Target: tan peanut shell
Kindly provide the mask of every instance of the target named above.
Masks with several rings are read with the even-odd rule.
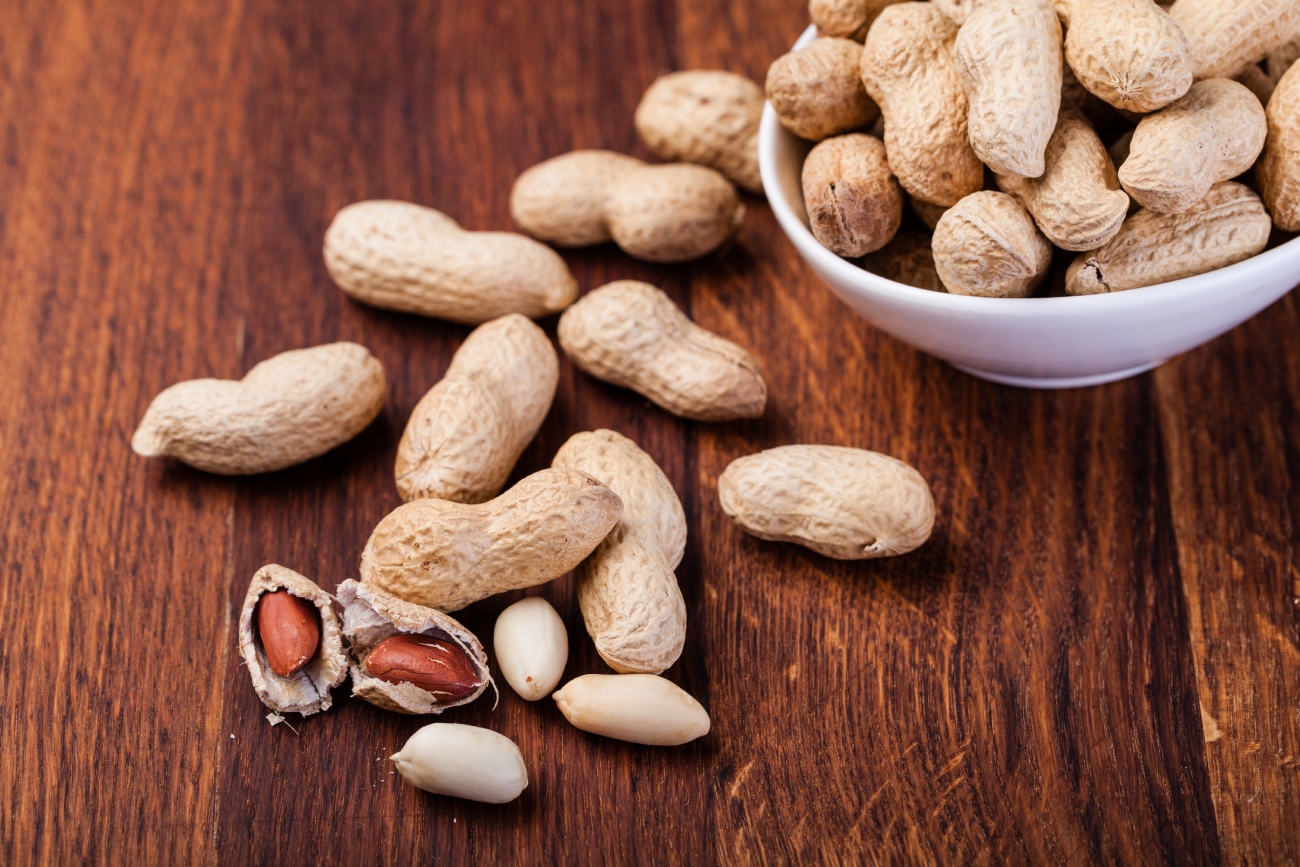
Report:
[[[1263,147],[1267,126],[1264,110],[1257,98],[1243,85],[1227,79],[1209,79],[1194,83],[1187,93],[1161,111],[1144,117],[1133,134],[1128,157],[1118,173],[1119,182],[1132,198],[1147,209],[1163,213],[1177,213],[1188,209],[1203,197],[1213,184],[1233,178],[1250,169]]]
[[[571,469],[549,469],[528,476],[495,499],[479,505],[466,505],[439,499],[422,499],[407,503],[387,515],[375,528],[360,557],[361,582],[413,603],[449,613],[491,595],[545,583],[575,568],[615,526],[623,509],[617,495],[591,477]]]
[[[949,206],[937,205],[921,200],[908,194],[907,197],[910,208],[928,229],[932,231],[943,214]]]
[[[368,305],[468,324],[477,324],[514,312],[536,319],[562,310],[577,297],[577,284],[563,260],[552,250],[528,238],[513,233],[465,231],[451,218],[433,209],[402,201],[361,201],[341,209],[325,234],[324,259],[331,277],[348,295]]]
[[[600,480],[623,500],[621,521],[577,569],[578,597],[586,627],[602,659],[618,673],[659,673],[672,666],[683,650],[686,627],[686,607],[674,573],[684,554],[687,532],[685,513],[672,486],[654,460],[629,439],[608,429],[574,435],[560,448],[551,465],[580,470]]]
[[[639,136],[652,151],[665,160],[693,163],[714,169],[742,188],[761,195],[762,187],[758,163],[758,131],[765,98],[763,89],[744,76],[720,70],[691,70],[671,73],[657,78],[645,92],[635,112],[634,120]]]
[[[816,141],[870,124],[879,115],[879,108],[867,94],[858,76],[858,65],[863,46],[849,39],[821,36],[804,48],[785,54],[771,64],[765,83],[766,95],[782,125],[797,136]]]
[[[395,474],[398,491],[405,501],[429,497],[464,503],[481,503],[499,494],[521,453],[533,439],[550,408],[558,381],[558,360],[551,342],[539,327],[523,316],[512,314],[477,327],[457,351],[444,377],[415,406],[398,446]]]
[[[862,42],[875,19],[885,7],[901,0],[809,0],[809,15],[813,23],[817,25],[821,33],[829,36],[847,38]]]
[[[864,269],[892,281],[922,289],[940,292],[946,291],[935,267],[930,235],[922,232],[902,232],[882,249],[863,258],[861,264]]]
[[[1044,172],[1044,152],[1056,123],[1061,97],[1063,68],[1061,25],[1048,0],[988,0],[971,13],[958,33],[954,46],[955,64],[969,102],[968,126],[971,146],[980,159],[995,172],[1036,178]]]
[[[1065,58],[1080,82],[1089,91],[1114,107],[1137,112],[1149,112],[1161,108],[1184,94],[1193,81],[1193,56],[1187,39],[1176,22],[1152,0],[1070,0],[1065,39]]]
[[[1266,110],[1267,134],[1262,156],[1257,165],[1256,172],[1262,196],[1276,226],[1285,231],[1300,231],[1300,65],[1293,65],[1281,78]]]
[[[1052,254],[1051,246],[1039,232],[1031,216],[1012,196],[997,191],[981,191],[968,196],[949,209],[939,221],[934,232],[932,244],[936,271],[949,293],[987,297],[1027,297],[1045,279],[1050,269]]]
[[[278,713],[296,712],[306,716],[329,709],[332,704],[331,690],[343,682],[348,672],[348,660],[343,648],[338,621],[332,609],[330,596],[309,579],[283,566],[268,564],[257,571],[250,583],[241,611],[238,625],[239,649],[258,697],[268,707]],[[279,676],[270,666],[258,635],[254,617],[262,595],[282,589],[314,605],[320,617],[320,644],[315,656],[305,665],[287,677]]]
[[[1286,44],[1300,29],[1300,4],[1293,0],[1177,0],[1170,9],[1170,15],[1179,24],[1186,35],[1193,56],[1195,78],[1202,79],[1235,77],[1247,66],[1262,60],[1271,52]]]
[[[833,252],[844,257],[858,257],[882,248],[897,232],[902,216],[902,192],[890,169],[883,142],[872,136],[860,132],[826,138],[814,147],[808,155],[802,169],[802,191],[812,233],[817,240]]]
[[[596,378],[638,392],[675,415],[702,421],[718,421],[762,416],[768,390],[755,362],[743,348],[692,323],[663,292],[650,284],[625,280],[607,284],[589,293],[561,317],[558,327],[559,343],[575,365]]]
[[[867,450],[823,445],[792,445],[774,448],[732,461],[717,481],[722,510],[744,531],[765,540],[795,542],[834,559],[866,559],[904,554],[926,542],[934,523],[934,506],[928,485],[918,472],[902,461]]]
[[[1269,52],[1267,56],[1267,73],[1275,83],[1279,83],[1283,76],[1300,57],[1300,26],[1288,40],[1277,48]]]
[[[578,150],[546,160],[524,171],[513,184],[509,205],[512,218],[529,236],[563,247],[583,247],[611,241],[605,213],[605,201],[614,182],[645,165],[641,160],[607,150]]]
[[[988,0],[933,0],[933,4],[952,20],[956,24],[960,26],[964,24],[968,17],[978,8],[988,2]]]
[[[1129,207],[1129,198],[1120,188],[1110,155],[1090,125],[1077,110],[1063,106],[1045,154],[1046,170],[1039,178],[1029,179],[1011,175],[997,175],[998,188],[1015,197],[1032,215],[1037,226],[1052,243],[1063,249],[1077,251],[1095,249],[1110,240],[1120,229]]]
[[[906,2],[886,7],[872,27],[861,55],[860,73],[866,90],[879,105],[884,117],[884,141],[890,167],[905,190],[915,197],[934,204],[949,206],[983,186],[983,164],[970,146],[967,123],[968,102],[951,53],[959,28],[945,15],[928,2]]]
[[[153,399],[132,439],[132,449],[143,457],[171,457],[202,470],[223,475],[242,475],[273,471],[304,462],[349,441],[367,427],[382,409],[386,388],[383,366],[365,348],[355,343],[342,342],[283,352],[254,366],[242,380],[197,379],[171,385]]]
[[[1177,214],[1160,214],[1143,208],[1128,219],[1114,239],[1096,251],[1079,254],[1066,273],[1066,292],[1073,295],[1098,294],[1138,288],[1198,275],[1234,264],[1262,252],[1269,238],[1271,221],[1258,197],[1248,188],[1235,182],[1218,183],[1194,207]]]
[[[439,714],[446,709],[466,704],[478,698],[492,682],[485,653],[478,639],[455,619],[439,611],[405,601],[374,587],[349,579],[337,588],[337,597],[343,608],[343,634],[348,638],[355,661],[351,664],[353,695],[384,709],[406,714]],[[479,684],[472,692],[459,698],[445,698],[409,682],[393,683],[369,675],[365,663],[370,652],[385,639],[401,634],[421,635],[449,641],[465,653],[479,676]]]

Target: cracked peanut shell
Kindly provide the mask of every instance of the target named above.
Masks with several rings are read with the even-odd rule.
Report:
[[[868,134],[853,133],[825,139],[816,145],[807,156],[802,169],[801,184],[811,230],[815,238],[834,253],[849,258],[859,257],[878,250],[890,241],[898,230],[902,216],[903,192],[890,170],[883,142]]]

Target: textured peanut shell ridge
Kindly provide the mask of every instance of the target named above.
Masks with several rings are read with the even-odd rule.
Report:
[[[951,53],[958,30],[954,22],[928,2],[906,2],[887,7],[872,26],[861,54],[860,75],[867,91],[879,105],[884,117],[884,141],[890,167],[905,190],[918,199],[947,207],[983,187],[983,164],[970,145],[968,133],[968,102]]]
[[[1256,168],[1257,177],[1264,202],[1268,209],[1276,226],[1285,231],[1300,231],[1300,70],[1300,65],[1293,65],[1281,78],[1266,110],[1267,134],[1262,156]]]
[[[946,292],[935,266],[930,235],[922,232],[904,232],[896,236],[892,241],[879,251],[863,258],[861,265],[864,269],[892,281],[930,291]]]
[[[802,190],[812,233],[817,240],[833,252],[844,257],[858,257],[882,248],[897,232],[902,216],[902,192],[889,167],[883,141],[859,132],[824,139],[808,154],[802,169]]]
[[[958,32],[954,47],[956,67],[969,101],[968,127],[971,146],[982,161],[996,172],[1037,178],[1044,172],[1044,151],[1056,124],[1062,89],[1062,33],[1060,23],[1048,0],[989,0],[972,13]]]
[[[901,0],[809,0],[809,16],[813,23],[817,25],[821,33],[829,36],[853,39],[859,43],[864,40],[871,25],[879,14],[885,7]]]
[[[744,76],[720,70],[691,70],[671,73],[657,78],[646,91],[635,112],[634,121],[639,135],[649,148],[663,159],[698,164],[717,170],[738,186],[758,195],[763,192],[758,163],[758,131],[765,98],[762,88]]]
[[[879,114],[879,109],[864,89],[858,75],[858,66],[863,46],[849,39],[821,36],[804,48],[781,56],[770,66],[765,85],[766,95],[783,126],[798,137],[815,141],[870,124]]]
[[[1177,0],[1170,9],[1169,15],[1182,27],[1190,46],[1194,63],[1194,74],[1197,79],[1234,78],[1248,65],[1259,61],[1288,42],[1300,29],[1300,4],[1293,0]]]
[[[1250,168],[1263,148],[1267,126],[1265,112],[1258,99],[1243,85],[1227,79],[1210,79],[1194,83],[1188,93],[1159,112],[1144,117],[1133,134],[1127,158],[1117,176],[1127,193],[1145,208],[1162,213],[1184,212],[1202,198],[1213,184],[1236,177]]]
[[[1011,175],[996,175],[998,188],[1013,196],[1029,211],[1038,227],[1053,244],[1066,250],[1079,251],[1095,249],[1110,240],[1120,229],[1129,208],[1129,198],[1120,188],[1111,157],[1087,120],[1074,108],[1062,108],[1045,154],[1045,173],[1038,178],[1029,179]]]
[[[386,516],[374,530],[360,557],[361,582],[418,605],[450,612],[497,593],[543,584],[575,568],[615,526],[622,512],[622,503],[613,492],[586,474],[566,469],[548,469],[528,476],[495,499],[479,505],[466,505],[438,499],[422,499],[403,505]]]
[[[502,232],[473,232],[462,229],[453,219],[432,209],[400,201],[363,201],[341,209],[325,234],[324,260],[331,277],[350,297],[373,306],[474,325],[514,312],[535,318],[561,311],[577,296],[577,283],[561,258],[546,246],[521,235]]]
[[[652,285],[636,281],[616,281],[590,292],[561,317],[558,327],[560,345],[577,367],[600,380],[636,391],[675,415],[701,421],[718,421],[762,416],[768,390],[754,359],[741,347],[692,323],[663,292]]]
[[[645,165],[641,160],[606,150],[578,150],[549,159],[526,170],[514,182],[509,203],[511,216],[523,232],[535,238],[564,247],[580,247],[603,243],[611,240],[605,217],[605,198],[614,182],[628,173]]]
[[[674,263],[697,259],[718,248],[739,229],[744,220],[745,210],[733,185],[719,173],[703,166],[681,163],[642,167],[616,180],[609,189],[605,205],[606,218],[612,238],[623,251],[636,258],[652,262]]]
[[[406,714],[439,714],[448,708],[466,704],[477,699],[492,682],[486,655],[478,639],[455,619],[441,612],[404,601],[383,591],[350,579],[337,587],[337,596],[343,608],[343,635],[347,637],[355,661],[351,665],[353,695],[384,709]],[[372,649],[387,638],[403,633],[425,635],[452,642],[467,654],[479,676],[480,684],[472,693],[455,700],[447,700],[412,683],[392,683],[370,676],[364,662]]]
[[[430,497],[465,503],[483,503],[499,493],[522,452],[535,436],[552,403],[558,381],[558,359],[548,336],[528,318],[513,314],[477,327],[458,349],[444,377],[416,404],[399,444],[395,468],[396,485],[404,501]]]
[[[629,439],[611,430],[575,434],[561,447],[552,464],[579,470],[598,478],[620,497],[625,507],[619,524],[577,569],[579,603],[587,629],[602,659],[618,673],[659,673],[670,667],[679,657],[685,642],[686,607],[674,573],[684,554],[687,530],[684,511],[672,486],[654,460]]]
[[[382,409],[386,388],[383,367],[366,348],[355,343],[341,342],[281,353],[254,366],[242,380],[196,379],[172,385],[153,399],[132,439],[132,450],[144,457],[168,456],[205,471],[225,475],[241,475],[273,471],[304,462],[352,439],[369,425]]]
[[[1011,195],[993,191],[981,191],[968,196],[947,211],[936,227],[932,243],[936,271],[949,293],[987,297],[1027,297],[1045,279],[1050,269],[1052,254],[1051,245],[1039,232],[1030,215]]]
[[[825,445],[793,445],[774,448],[733,461],[718,479],[718,491],[723,511],[744,531],[765,540],[795,542],[834,559],[866,559],[907,553],[927,541],[934,523],[934,505],[928,485],[916,470],[898,459],[865,450]]]
[[[1269,77],[1276,83],[1280,82],[1283,76],[1300,57],[1300,24],[1297,29],[1287,41],[1277,48],[1269,52],[1267,58],[1267,69]]]
[[[329,709],[332,704],[331,690],[341,684],[348,672],[348,660],[343,648],[339,625],[328,594],[307,578],[282,566],[270,564],[260,568],[251,581],[241,610],[238,629],[239,649],[258,697],[268,707],[278,713],[296,712],[306,716]],[[282,677],[271,669],[257,632],[255,617],[258,602],[263,594],[283,589],[292,595],[309,601],[316,607],[320,617],[320,645],[315,657],[290,676]]]
[[[1079,255],[1066,272],[1066,292],[1073,295],[1097,294],[1127,290],[1182,279],[1222,268],[1260,253],[1267,244],[1272,224],[1261,201],[1249,188],[1231,181],[1214,185],[1208,194],[1190,209],[1177,214],[1160,214],[1143,208],[1127,219],[1115,238],[1097,250]]]
[[[1137,112],[1149,112],[1161,108],[1184,94],[1193,80],[1193,56],[1187,40],[1178,24],[1152,0],[1088,0],[1073,4],[1065,40],[1065,58],[1080,82],[1089,91],[1114,107]]]

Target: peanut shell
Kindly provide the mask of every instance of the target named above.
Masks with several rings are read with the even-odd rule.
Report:
[[[805,160],[802,170],[802,187],[805,205],[814,237],[831,251],[846,257],[858,257],[882,248],[897,232],[902,216],[902,191],[890,170],[883,141],[861,132],[826,138],[814,147]]]
[[[682,163],[641,167],[615,180],[608,190],[605,211],[610,233],[616,244],[631,256],[645,261],[675,263],[697,259],[717,249],[743,225],[746,210],[733,185],[719,173],[703,166]]]
[[[641,160],[607,150],[578,150],[549,159],[526,170],[517,178],[512,188],[509,205],[512,217],[527,235],[563,247],[583,247],[611,241],[605,214],[605,202],[614,181],[645,165]]]
[[[1232,78],[1241,73],[1245,67],[1264,59],[1268,54],[1282,47],[1300,30],[1300,4],[1293,0],[1176,0],[1168,12],[1186,34],[1194,62],[1194,74],[1197,79]]]
[[[882,249],[863,258],[861,265],[864,269],[892,281],[930,291],[942,292],[946,291],[935,267],[930,235],[922,232],[905,232],[898,235]]]
[[[782,125],[796,136],[815,141],[869,124],[879,115],[879,109],[864,89],[857,72],[863,46],[853,40],[821,36],[804,48],[786,54],[774,61],[769,69],[765,86],[766,95]]]
[[[1285,231],[1300,231],[1300,72],[1294,64],[1282,77],[1266,110],[1267,134],[1262,156],[1257,165],[1256,170],[1262,197],[1276,226]]]
[[[817,25],[820,32],[828,36],[852,39],[860,43],[864,40],[874,20],[885,7],[901,0],[809,0],[809,15],[813,23]]]
[[[1114,107],[1137,112],[1151,112],[1164,106],[1185,94],[1193,79],[1193,55],[1187,39],[1179,25],[1152,0],[1073,0],[1067,4],[1068,27],[1065,37],[1065,57],[1074,73],[1086,89]]]
[[[932,243],[936,271],[949,293],[990,297],[1028,297],[1046,277],[1050,269],[1052,256],[1051,245],[1038,231],[1031,216],[1012,196],[996,191],[981,191],[966,197],[947,211],[937,224]]]

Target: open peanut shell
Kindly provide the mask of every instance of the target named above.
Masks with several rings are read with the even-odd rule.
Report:
[[[491,682],[486,655],[478,639],[455,619],[438,611],[405,601],[382,590],[353,580],[347,580],[337,588],[337,597],[344,609],[343,633],[348,639],[354,660],[351,669],[353,694],[383,709],[410,714],[438,714],[448,708],[466,704],[478,698]],[[372,650],[385,639],[402,633],[424,635],[450,641],[466,653],[481,681],[472,692],[457,699],[441,697],[412,683],[393,683],[371,676],[366,669],[366,660]]]
[[[254,575],[245,598],[239,622],[240,652],[246,664],[256,693],[266,706],[279,713],[295,712],[307,717],[332,706],[331,690],[344,680],[348,672],[348,660],[343,648],[339,624],[331,605],[331,597],[311,580],[283,566],[271,564],[263,567]],[[255,624],[255,614],[259,600],[264,594],[282,589],[312,603],[320,614],[320,640],[316,655],[303,667],[287,677],[277,674],[270,666]]]

